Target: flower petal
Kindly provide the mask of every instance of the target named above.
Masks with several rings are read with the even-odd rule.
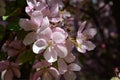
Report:
[[[77,46],[77,50],[82,53],[86,53],[86,51],[87,47],[85,45],[81,44],[80,46]]]
[[[34,23],[27,19],[20,19],[19,24],[21,28],[22,28],[26,31],[31,31],[36,29],[38,27],[33,25],[33,24]]]
[[[57,55],[54,49],[53,49],[49,47],[44,53],[44,57],[47,61],[51,63],[51,62],[55,62],[57,59]]]
[[[73,63],[71,62],[75,61],[76,57],[71,53],[67,53],[69,54],[63,59],[68,63]]]
[[[63,44],[57,44],[55,47],[55,51],[56,51],[58,56],[61,58],[63,58],[67,56],[68,52],[66,46]]]
[[[1,61],[0,64],[0,72],[5,71],[3,70],[7,69],[8,65],[9,65],[8,61]]]
[[[47,67],[51,65],[53,65],[45,60],[41,60],[43,61],[37,63],[34,65],[33,66],[34,69],[42,67]]]
[[[8,49],[8,56],[11,56],[12,57],[17,55],[18,53],[18,51],[14,49]]]
[[[63,59],[58,59],[58,69],[60,73],[60,74],[64,74],[67,70],[67,65]]]
[[[11,69],[8,69],[3,76],[4,76],[4,79],[2,80],[13,80],[13,74]]]
[[[81,69],[81,67],[75,63],[70,63],[72,64],[68,65],[68,69],[72,71],[80,71]]]
[[[66,80],[75,80],[76,78],[76,74],[72,71],[68,71],[63,75],[65,79]]]
[[[31,78],[33,78],[30,80],[41,80],[40,76],[42,75],[43,71],[44,70],[40,70],[40,71],[35,72]]]
[[[57,79],[60,75],[60,74],[57,69],[53,68],[55,67],[50,67],[49,69],[49,73],[50,72],[52,76],[55,76],[53,77]]]
[[[43,19],[43,15],[42,15],[41,11],[34,11],[31,15],[31,21],[34,23],[37,28],[39,28]],[[37,29],[36,28],[36,30],[37,30]]]
[[[43,29],[45,28],[41,28],[37,31],[38,37],[37,35],[37,39],[42,38],[43,38],[47,41],[51,39],[51,37],[52,31],[50,27],[46,27],[48,28]]]
[[[33,52],[37,54],[41,52],[47,47],[47,43],[46,40],[42,39],[38,39],[33,45],[32,50],[33,48]]]
[[[78,30],[77,34],[82,33],[84,28],[85,28],[86,22],[85,20],[83,23],[80,23],[80,26]]]
[[[36,37],[36,33],[35,32],[32,32],[28,33],[25,37],[23,41],[24,45],[29,45],[35,41]]]
[[[87,48],[88,51],[94,50],[94,49],[96,46],[90,41],[86,41],[84,44]]]
[[[97,31],[95,28],[88,28],[84,31],[83,32],[83,33],[86,37],[87,39],[91,39],[96,35]]]
[[[47,29],[45,28],[49,27],[49,21],[48,17],[45,17],[42,22],[41,26],[42,30]]]
[[[21,74],[19,70],[20,69],[14,68],[12,68],[13,71],[15,76],[18,78],[20,78]]]
[[[49,74],[51,73],[45,72],[42,77],[42,80],[53,80],[52,76]]]
[[[65,35],[64,35],[59,32],[53,32],[52,36],[52,40],[54,40],[54,42],[59,43],[63,43],[65,40]]]

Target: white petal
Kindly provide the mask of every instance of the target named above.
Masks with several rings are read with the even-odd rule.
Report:
[[[58,56],[61,58],[63,58],[67,56],[68,52],[66,46],[63,44],[57,44],[55,47],[55,51],[56,51]]]
[[[60,74],[64,74],[67,70],[67,65],[63,59],[59,59],[58,62],[58,69],[60,73]]]
[[[33,45],[32,50],[33,48],[33,52],[37,54],[44,50],[47,46],[47,42],[43,39],[38,39]]]
[[[76,78],[76,74],[75,73],[71,71],[67,71],[64,75],[65,80],[75,80]]]
[[[34,42],[36,37],[36,33],[35,32],[32,32],[28,33],[25,37],[23,41],[24,45],[29,45]]]
[[[44,57],[47,61],[51,63],[56,61],[57,59],[57,55],[55,51],[53,51],[55,50],[50,48],[50,46],[44,53]]]
[[[60,74],[57,69],[53,68],[55,67],[50,67],[49,69],[49,73],[50,72],[52,76],[55,76],[53,77],[57,79],[60,75]]]
[[[75,61],[76,57],[71,53],[67,53],[69,54],[63,59],[68,63],[73,63],[71,62]]]
[[[68,65],[69,70],[74,71],[80,71],[81,69],[81,68],[78,64],[74,63],[70,63],[72,64]]]

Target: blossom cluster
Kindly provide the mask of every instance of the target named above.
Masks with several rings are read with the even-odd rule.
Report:
[[[92,28],[85,28],[86,22],[87,21],[82,22],[77,32],[75,37],[73,37],[62,27],[66,27],[65,24],[66,24],[65,21],[67,19],[72,15],[66,11],[61,9],[64,7],[62,0],[26,0],[27,2],[27,6],[25,9],[26,12],[29,16],[29,18],[24,18],[20,19],[19,24],[22,29],[24,29],[24,31],[28,32],[23,41],[23,44],[15,39],[9,46],[11,47],[8,50],[8,56],[12,57],[18,55],[24,48],[26,46],[31,46],[33,53],[36,54],[36,58],[34,61],[33,67],[33,71],[30,76],[30,80],[60,80],[62,76],[63,76],[65,80],[75,80],[76,78],[76,74],[73,72],[76,71],[80,71],[81,69],[81,67],[74,61],[76,61],[76,57],[72,52],[73,47],[76,47],[77,50],[82,53],[86,53],[86,51],[94,50],[95,46],[89,39],[91,39],[95,36],[96,32],[96,29]],[[0,71],[7,71],[3,73],[2,73],[4,77],[6,76],[10,77],[9,79],[13,78],[13,74],[14,75],[19,78],[20,76],[20,72],[18,69],[18,65],[15,63],[7,61],[4,61],[0,63],[1,66],[3,64],[5,67],[0,66]],[[8,75],[9,72],[12,75]],[[6,67],[10,67],[10,69],[8,68]],[[3,79],[6,80],[8,79]],[[24,43],[24,47],[23,46]]]

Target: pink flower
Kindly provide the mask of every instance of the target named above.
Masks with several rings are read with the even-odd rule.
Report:
[[[1,61],[0,64],[0,72],[2,72],[2,77],[1,75],[2,79],[3,80],[13,80],[13,76],[17,76],[15,77],[20,78],[20,72],[18,68],[18,65],[15,63],[7,61]]]
[[[9,45],[8,52],[8,56],[12,56],[11,57],[18,55],[20,52],[21,54],[21,52],[25,47],[22,43],[22,42],[18,40],[16,40],[12,41]]]
[[[74,63],[72,63],[68,65],[66,63],[64,59],[59,59],[58,62],[58,69],[61,75],[62,73],[65,79],[66,80],[75,80],[76,78],[76,74],[72,71],[80,71],[81,67],[80,69],[80,66]]]
[[[42,77],[42,80],[54,80],[58,79],[60,75],[58,71],[58,70],[53,67],[49,67],[51,66],[51,63],[50,63],[45,60],[41,60],[43,61],[37,63],[32,67],[37,70],[31,77],[32,79],[30,80],[41,80]],[[38,69],[39,69],[39,70],[38,71]]]
[[[37,31],[40,27],[45,28],[49,26],[49,21],[47,17],[44,17],[43,19],[42,15],[39,14],[39,12],[33,12],[35,13],[31,16],[31,20],[25,19],[20,19],[19,24],[21,27],[22,28],[26,31],[33,31],[29,33],[28,33],[24,39],[23,42],[25,45],[29,45],[35,41],[36,39],[37,34],[36,33]]]
[[[84,23],[81,23],[81,25],[77,33],[76,42],[77,42],[77,46],[76,46],[78,51],[82,53],[86,53],[86,49],[87,50],[89,51],[94,49],[95,47],[95,45],[90,41],[88,40],[91,39],[95,36],[96,32],[96,29],[92,28],[88,28],[84,30],[86,22],[82,22]]]
[[[33,45],[33,52],[37,54],[41,52],[42,50],[46,49],[43,55],[44,55],[44,58],[49,62],[55,62],[57,60],[57,56],[61,57],[62,58],[66,57],[68,52],[65,44],[65,41],[67,37],[67,33],[62,29],[58,27],[54,28],[53,30],[49,27],[47,28],[46,29],[42,31],[40,30],[41,31],[37,33],[39,33],[39,38]]]

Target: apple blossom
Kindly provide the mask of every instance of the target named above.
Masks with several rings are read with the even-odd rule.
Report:
[[[65,40],[67,37],[67,33],[62,29],[58,27],[54,28],[53,30],[49,27],[44,30],[39,32],[39,37],[40,37],[33,45],[33,52],[37,54],[42,50],[46,49],[43,55],[44,55],[44,58],[49,62],[55,62],[57,59],[57,55],[62,58],[67,56],[67,52],[68,54],[67,49],[65,44]]]
[[[60,75],[57,69],[53,67],[51,67],[49,66],[53,65],[45,60],[41,60],[43,61],[36,63],[37,64],[33,65],[33,69],[34,69],[38,70],[31,76],[31,80],[42,80],[40,79],[45,80],[57,80],[58,79]]]
[[[9,45],[8,50],[8,56],[12,56],[11,57],[18,55],[25,47],[22,42],[18,40],[16,40],[12,41]]]
[[[80,26],[78,31],[77,34],[76,40],[77,44],[76,46],[78,51],[82,53],[86,53],[86,49],[87,50],[89,51],[94,49],[95,47],[95,45],[90,41],[88,40],[91,39],[95,36],[96,32],[96,29],[92,28],[88,28],[84,30],[86,22],[84,22],[80,24],[82,25]]]
[[[18,78],[20,78],[20,74],[21,76],[19,69],[18,70],[18,65],[19,64],[8,61],[1,61],[0,64],[0,72],[3,72],[0,74],[2,74],[1,78],[3,79],[1,80],[13,80],[13,77],[16,76]]]

